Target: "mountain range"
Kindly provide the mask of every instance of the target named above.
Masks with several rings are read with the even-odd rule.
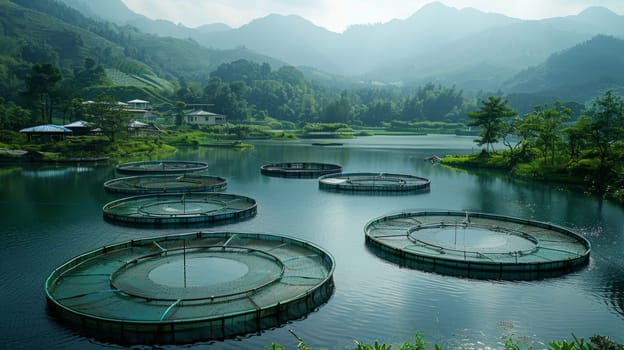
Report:
[[[458,9],[435,2],[425,6],[406,19],[396,19],[386,23],[352,26],[342,33],[336,33],[322,28],[299,16],[271,15],[256,19],[238,28],[231,28],[219,23],[192,28],[162,20],[153,20],[129,10],[121,0],[58,0],[97,20],[136,27],[139,31],[158,36],[182,39],[188,44],[177,42],[179,59],[197,67],[209,68],[226,59],[247,58],[279,65],[286,64],[296,66],[310,78],[332,82],[356,81],[361,83],[414,85],[428,83],[452,85],[467,91],[496,91],[501,89],[515,93],[554,92],[564,80],[567,86],[589,86],[587,82],[570,83],[570,77],[588,80],[590,76],[562,72],[553,68],[554,62],[576,59],[574,47],[591,55],[599,54],[589,45],[584,44],[601,34],[602,41],[613,40],[611,45],[600,44],[601,63],[613,65],[611,69],[619,69],[620,61],[614,58],[621,54],[619,42],[624,36],[624,17],[602,7],[590,7],[576,15],[529,21],[492,13],[486,13],[470,8]],[[595,65],[599,63],[590,59],[562,65],[571,69],[580,69],[586,72],[606,69]],[[565,95],[586,98],[597,95],[596,91],[573,93],[572,89],[565,89]],[[598,84],[602,88],[623,86],[622,82],[611,79],[609,84]],[[210,64],[196,61],[212,57]],[[184,57],[184,49],[194,53],[189,57]],[[167,40],[160,40],[155,46],[162,45]],[[190,45],[192,41],[204,49]]]
[[[329,74],[385,83],[419,83],[430,82],[455,85],[466,90],[496,90],[520,71],[542,63],[551,55],[586,41],[597,35],[609,35],[619,38],[624,37],[624,18],[603,7],[590,7],[577,15],[530,21],[517,19],[494,13],[485,13],[472,8],[458,9],[435,2],[426,5],[406,19],[397,19],[381,24],[351,26],[342,33],[336,33],[315,25],[302,17],[291,15],[269,15],[252,21],[238,28],[231,28],[221,23],[194,28],[189,28],[162,20],[154,21],[131,11],[119,0],[62,0],[86,14],[121,24],[133,25],[143,31],[163,36],[190,38],[207,47],[215,49],[232,49],[242,47],[293,65],[321,71]]]

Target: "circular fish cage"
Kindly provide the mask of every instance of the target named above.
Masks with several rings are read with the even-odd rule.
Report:
[[[146,175],[126,177],[113,179],[105,182],[104,187],[108,192],[119,193],[143,194],[154,193],[161,193],[198,192],[217,192],[224,191],[227,186],[227,182],[224,178],[215,176],[191,174],[184,174],[182,175]]]
[[[319,178],[319,188],[323,190],[357,192],[426,192],[430,190],[430,180],[426,178],[402,174],[378,173],[341,173],[323,176]]]
[[[120,199],[107,203],[103,208],[103,215],[105,219],[130,224],[150,224],[155,225],[205,223],[210,224],[240,220],[254,216],[257,212],[257,206],[256,201],[248,197],[231,194],[211,192],[188,192],[186,193],[167,193],[140,195]]]
[[[129,162],[120,164],[116,166],[116,171],[122,174],[132,174],[136,175],[143,174],[175,174],[186,173],[204,170],[208,168],[208,164],[203,162],[185,161],[142,161],[138,162]]]
[[[289,163],[270,163],[262,165],[260,169],[262,174],[270,176],[290,178],[316,178],[327,174],[340,173],[342,170],[342,166],[328,163],[302,162],[293,162]]]
[[[567,228],[547,223],[500,215],[462,211],[416,211],[398,213],[376,218],[365,225],[366,244],[371,251],[383,258],[403,266],[444,274],[471,278],[488,279],[527,280],[558,276],[575,270],[589,263],[591,246],[588,240]]]
[[[197,233],[140,239],[110,245],[77,256],[54,270],[46,280],[45,289],[48,307],[52,314],[96,338],[121,344],[186,344],[198,341],[224,339],[282,325],[286,322],[305,316],[326,302],[333,292],[334,261],[330,254],[311,243],[288,237],[265,234],[221,232]]]

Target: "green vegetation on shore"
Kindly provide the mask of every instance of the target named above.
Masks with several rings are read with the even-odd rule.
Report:
[[[596,99],[591,107],[575,123],[570,123],[570,110],[557,103],[552,106],[537,106],[533,112],[523,117],[516,117],[516,113],[507,106],[507,101],[494,97],[484,100],[481,109],[468,115],[473,119],[469,125],[481,127],[480,137],[475,140],[479,146],[486,146],[480,154],[457,156],[448,156],[442,159],[442,163],[451,167],[482,169],[493,169],[517,177],[583,186],[583,190],[624,204],[624,100],[611,92],[607,92],[602,96]],[[492,144],[502,142],[507,149],[495,151]]]
[[[76,162],[81,161],[111,159],[116,158],[120,159],[153,156],[162,157],[174,153],[177,148],[163,143],[158,138],[140,137],[126,139],[111,143],[106,137],[98,136],[80,136],[76,137],[68,137],[64,140],[51,143],[40,144],[16,143],[8,144],[0,143],[0,160],[7,162]]]

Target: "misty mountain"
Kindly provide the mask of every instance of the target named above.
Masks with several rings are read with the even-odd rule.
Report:
[[[565,31],[582,33],[594,35],[602,34],[606,34],[624,38],[624,16],[618,15],[603,7],[590,7],[583,11],[577,15],[554,18],[542,20],[542,22],[551,25],[556,28]]]
[[[232,29],[223,23],[208,24],[195,28],[190,28],[180,24],[176,24],[166,20],[153,20],[132,11],[120,0],[58,0],[79,11],[84,15],[97,20],[106,21],[122,26],[127,25],[133,26],[145,33],[184,39],[191,38],[195,40],[205,34]]]
[[[468,35],[422,55],[416,55],[402,61],[388,62],[385,66],[366,75],[371,80],[407,81],[426,82],[431,81],[444,84],[455,84],[459,87],[469,90],[499,90],[503,81],[510,79],[522,69],[543,63],[550,55],[580,43],[600,34],[605,34],[624,37],[624,16],[620,16],[604,8],[592,7],[576,15],[537,21],[522,21],[489,28],[478,33]]]
[[[220,23],[204,25],[196,28],[189,28],[181,24],[175,24],[169,21],[163,20],[152,20],[145,17],[142,17],[131,20],[125,22],[125,25],[129,25],[135,27],[144,33],[153,34],[163,37],[169,37],[181,39],[191,39],[195,40],[205,34],[228,30],[232,28],[224,24]]]
[[[587,101],[601,94],[607,90],[613,90],[619,93],[624,92],[624,46],[624,40],[609,36],[599,35],[587,41],[552,55],[542,64],[524,70],[503,85],[504,90],[510,93],[527,93],[556,96],[563,100]]]
[[[385,67],[369,74],[370,79],[375,80],[435,82],[445,84],[454,84],[464,89],[473,90],[498,90],[501,82],[508,79],[527,66],[540,64],[552,53],[572,46],[591,37],[587,34],[563,31],[538,21],[523,21],[482,31],[449,43],[435,50],[400,61],[387,63]]]
[[[345,74],[361,74],[416,56],[423,56],[429,52],[434,52],[459,39],[495,27],[518,22],[519,20],[497,14],[484,13],[471,8],[460,10],[436,2],[426,5],[405,20],[394,20],[384,24],[352,26],[343,33],[338,50],[334,51],[333,55],[342,67]]]
[[[91,59],[104,68],[112,84],[116,86],[142,86],[160,92],[173,89],[172,83],[181,80],[193,82],[206,82],[212,72],[221,64],[242,59],[262,63],[268,63],[273,67],[281,67],[284,63],[270,57],[264,56],[243,48],[228,50],[212,50],[193,41],[146,34],[131,27],[120,27],[110,23],[86,17],[80,12],[62,3],[50,0],[0,0],[0,43],[0,60],[5,80],[15,80],[6,73],[22,75],[26,68],[35,63],[48,62],[58,65],[64,75],[70,76],[77,69],[83,67],[86,59]]]
[[[114,23],[120,25],[124,25],[131,21],[134,21],[140,19],[146,19],[148,18],[132,11],[120,0],[61,0],[59,1],[79,11],[85,16]]]
[[[363,80],[387,82],[426,82],[431,81],[447,84],[455,84],[461,88],[473,90],[495,90],[501,87],[501,83],[527,67],[542,63],[549,55],[582,42],[598,34],[624,36],[624,18],[604,8],[592,7],[576,15],[537,21],[525,21],[496,14],[486,13],[470,8],[460,10],[437,3],[430,3],[406,19],[371,25],[359,25],[351,27],[341,34],[330,32],[300,17],[271,15],[255,21],[241,28],[205,35],[197,42],[216,48],[231,48],[239,44],[257,52],[276,57],[296,66],[309,66],[329,73],[358,77]]]
[[[331,32],[297,16],[271,15],[257,19],[239,28],[232,28],[218,24],[192,29],[165,21],[156,21],[134,14],[119,0],[62,0],[68,2],[87,4],[103,17],[112,16],[149,33],[180,38],[190,38],[207,47],[215,49],[227,49],[244,48],[305,69],[313,74],[308,77],[330,77],[329,81],[347,76],[352,79],[385,83],[416,83],[433,82],[443,84],[453,84],[465,90],[497,90],[502,87],[502,83],[528,67],[541,64],[551,55],[601,34],[624,37],[624,18],[603,7],[591,7],[576,15],[533,21],[525,21],[498,14],[486,13],[470,8],[460,10],[438,3],[430,3],[406,19],[396,19],[386,23],[352,26],[343,33]],[[107,11],[98,9],[107,6]]]
[[[332,50],[340,43],[340,35],[315,25],[302,17],[292,15],[286,16],[273,14],[253,21],[239,28],[225,31],[210,33],[199,38],[198,42],[206,46],[217,49],[230,49],[242,46],[254,51],[276,57],[295,66],[310,66],[331,72],[339,72],[341,69],[331,57]]]
[[[352,26],[342,34],[331,32],[297,16],[270,15],[252,22],[239,28],[207,35],[197,40],[201,43],[210,47],[225,49],[242,45],[257,52],[276,57],[296,66],[310,66],[336,74],[349,75],[359,75],[372,70],[386,62],[405,58],[441,47],[446,43],[489,28],[505,24],[514,23],[519,20],[496,14],[486,14],[473,9],[458,10],[438,3],[430,3],[405,20],[395,20],[382,24]]]

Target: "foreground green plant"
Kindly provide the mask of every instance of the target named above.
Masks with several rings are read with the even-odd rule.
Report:
[[[356,345],[357,345],[356,349],[359,350],[390,350],[391,346],[386,344],[381,344],[377,341],[374,342],[374,345],[371,346],[370,344],[364,344],[358,341],[355,341]]]
[[[552,350],[624,350],[624,344],[619,344],[615,342],[607,336],[597,335],[591,336],[589,342],[583,338],[579,338],[572,334],[573,341],[564,340],[554,341],[549,342],[549,348]],[[421,333],[417,333],[413,342],[405,342],[399,345],[398,350],[427,350],[427,345]],[[367,344],[356,340],[355,343],[356,345],[355,350],[391,350],[392,345],[381,343],[377,340],[372,344]],[[524,349],[510,335],[505,338],[504,350],[519,350]],[[289,330],[297,339],[297,350],[311,350],[313,349],[305,345],[304,341],[291,330]],[[266,349],[275,350],[287,350],[286,347],[274,342]],[[434,350],[443,350],[440,345],[434,343]],[[526,349],[533,349],[529,345]]]

